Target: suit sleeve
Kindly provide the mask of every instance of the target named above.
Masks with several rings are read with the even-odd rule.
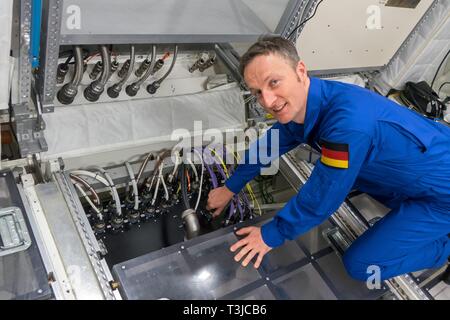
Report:
[[[270,166],[271,162],[300,144],[287,129],[286,127],[277,122],[259,139],[250,145],[249,149],[245,153],[243,161],[239,164],[234,173],[225,183],[225,184],[229,190],[236,194],[250,181],[259,174],[261,168]]]
[[[289,200],[285,207],[278,212],[272,221],[262,226],[262,236],[265,243],[271,247],[276,247],[282,245],[286,239],[291,240],[315,226],[319,224],[337,210],[351,189],[367,156],[370,151],[371,139],[367,134],[359,132],[349,132],[341,133],[335,132],[326,139],[343,145],[348,144],[348,168],[343,168],[335,167],[332,161],[325,160],[323,146],[321,160],[316,165],[310,177],[296,196]]]

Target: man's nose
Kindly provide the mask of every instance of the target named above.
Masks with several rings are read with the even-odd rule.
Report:
[[[262,105],[267,108],[271,108],[273,105],[276,99],[276,95],[271,91],[270,90],[266,91],[262,91],[261,94]]]

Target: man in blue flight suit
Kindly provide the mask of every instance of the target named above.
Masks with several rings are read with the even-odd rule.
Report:
[[[241,72],[250,90],[264,108],[278,120],[266,134],[269,139],[260,139],[261,147],[267,148],[271,155],[269,142],[276,129],[279,135],[279,156],[303,143],[307,143],[322,153],[308,181],[301,189],[270,222],[260,227],[241,228],[237,234],[246,236],[230,247],[233,252],[240,248],[234,259],[246,266],[256,256],[254,267],[258,268],[264,255],[273,248],[281,246],[286,239],[293,239],[327,219],[342,203],[350,190],[357,189],[370,195],[390,208],[390,212],[356,240],[344,254],[343,260],[348,273],[354,278],[364,281],[373,273],[368,273],[368,266],[379,266],[382,280],[398,275],[423,269],[441,267],[447,260],[450,254],[450,131],[445,125],[434,122],[371,91],[352,85],[309,77],[304,64],[299,58],[294,45],[289,41],[276,37],[263,39],[251,46],[241,59]],[[241,163],[225,185],[210,192],[207,207],[217,215],[224,209],[234,194],[238,192],[261,171],[262,163],[255,164]]]

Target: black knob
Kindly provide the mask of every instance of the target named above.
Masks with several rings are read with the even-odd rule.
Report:
[[[58,91],[57,96],[58,101],[63,104],[67,105],[73,103],[74,100],[77,92],[75,91],[74,90],[74,94],[68,94],[66,89],[68,88],[69,84],[67,84],[63,86],[61,90]]]
[[[131,84],[126,87],[126,91],[127,95],[132,97],[136,96],[136,95],[138,91],[139,90],[135,88],[137,87],[132,84]]]
[[[117,86],[113,85],[115,86],[110,87],[107,89],[107,93],[110,98],[117,98],[119,96],[120,92],[121,91],[117,91]]]
[[[151,83],[153,84],[149,84],[146,89],[147,89],[148,93],[151,94],[155,94],[158,88],[155,84],[156,83]]]
[[[103,89],[100,91],[94,90],[94,88],[95,82],[93,82],[85,89],[83,93],[85,98],[89,101],[92,102],[96,102],[99,98],[102,93],[103,93]]]

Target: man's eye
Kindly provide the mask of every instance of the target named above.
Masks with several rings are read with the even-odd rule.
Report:
[[[272,87],[278,85],[279,81],[280,80],[272,80],[271,79],[270,84]]]

